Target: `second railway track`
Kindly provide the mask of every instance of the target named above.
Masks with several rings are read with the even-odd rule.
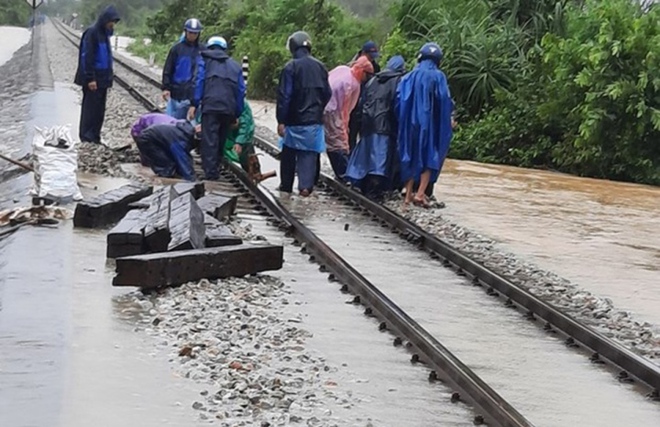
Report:
[[[443,337],[492,382],[506,391],[505,396],[539,425],[621,425],[612,408],[627,410],[637,422],[628,425],[649,425],[646,417],[660,418],[660,407],[656,404],[632,400],[630,388],[657,400],[660,386],[660,367],[598,333],[472,260],[400,216],[354,192],[324,174],[321,195],[313,201],[280,200],[264,189],[264,185],[254,185],[235,166],[230,165],[231,181],[240,181],[296,240],[322,268],[343,284],[342,291],[355,293],[355,302],[366,306],[365,314],[380,317],[381,329],[393,332],[395,345],[407,342],[410,347],[413,361],[428,364],[433,368],[429,379],[442,379],[462,394],[491,425],[533,425],[526,418],[444,347],[435,337]],[[158,81],[121,60],[122,68],[134,73],[134,77],[118,76],[119,83],[149,110],[158,109],[153,101],[160,94]],[[544,404],[544,396],[551,402],[559,401],[563,392],[567,408],[533,412]],[[270,141],[257,138],[257,147],[275,156],[278,150]],[[129,83],[136,75],[155,91],[146,94]],[[507,306],[477,295],[476,288],[484,288],[490,296],[499,297]],[[569,347],[576,347],[588,357],[576,357],[573,351],[558,349],[563,346],[559,338]],[[61,34],[76,45],[75,36],[56,22]],[[404,243],[392,233],[383,233],[384,228],[393,230],[410,243]],[[448,269],[442,269],[431,257],[440,261]],[[612,373],[625,387],[620,387],[612,378]],[[535,323],[521,323],[522,316]]]

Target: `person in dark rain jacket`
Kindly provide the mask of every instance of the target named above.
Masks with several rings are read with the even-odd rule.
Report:
[[[112,87],[113,77],[113,62],[110,39],[113,33],[115,24],[121,20],[114,6],[108,6],[99,16],[97,22],[83,33],[79,51],[79,61],[75,79],[77,85],[82,86],[83,98],[81,107],[80,130],[79,135],[81,142],[101,143],[101,130],[104,122],[107,94],[108,89]]]
[[[193,96],[195,87],[195,74],[200,53],[199,38],[203,27],[198,19],[191,18],[185,22],[183,39],[176,43],[170,50],[164,66],[162,79],[163,99],[168,102],[167,107],[167,114],[177,119],[185,119],[190,106],[190,100]]]
[[[241,66],[229,57],[226,51],[228,46],[225,38],[215,36],[210,38],[207,44],[208,49],[202,52],[198,65],[195,93],[187,119],[192,120],[195,116],[196,109],[201,105],[202,121],[202,136],[201,149],[202,165],[206,180],[218,180],[220,163],[223,157],[223,151],[225,140],[233,125],[243,112],[246,92],[246,88]]]
[[[137,140],[141,133],[148,128],[154,125],[161,124],[174,124],[178,120],[166,114],[158,113],[146,113],[138,118],[131,128],[131,136],[137,145]],[[143,166],[149,166],[148,160],[140,151],[140,161]]]
[[[154,173],[161,177],[172,177],[179,176],[188,181],[195,181],[195,175],[192,158],[189,153],[196,146],[196,129],[189,121],[178,121],[172,124],[157,124],[149,127],[141,132],[135,139],[141,155],[145,157]]]
[[[307,33],[299,31],[292,34],[287,41],[287,45],[293,57],[282,70],[278,90],[276,114],[278,125],[278,133],[282,139],[282,150],[280,160],[280,168],[281,180],[280,191],[287,193],[292,192],[296,168],[298,172],[298,186],[301,196],[306,197],[313,191],[319,167],[319,155],[325,151],[323,117],[325,108],[331,98],[332,94],[325,65],[311,55],[312,47],[311,39]]]
[[[355,147],[361,127],[362,115],[362,110],[364,102],[364,96],[361,95],[355,108],[352,110],[349,125],[349,147],[352,152]],[[364,44],[362,48],[354,57],[351,62],[352,65],[359,57],[366,57],[371,62],[374,69],[374,74],[378,74],[381,70],[377,61],[380,56],[379,50],[377,45],[374,41],[369,41]],[[364,88],[365,82],[362,86],[361,94],[364,94]]]
[[[405,71],[405,62],[402,56],[395,56],[388,61],[385,70],[373,77],[366,85],[364,91],[364,104],[360,140],[350,157],[346,177],[355,187],[360,189],[367,197],[378,200],[382,197],[383,192],[392,190],[399,186],[398,174],[397,129],[397,118],[394,110],[397,86]]]

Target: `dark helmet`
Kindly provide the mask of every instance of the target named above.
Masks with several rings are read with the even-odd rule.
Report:
[[[184,25],[184,30],[193,33],[199,33],[203,30],[203,26],[199,20],[195,18],[191,18],[186,21]]]
[[[302,31],[298,31],[290,35],[287,41],[287,47],[292,54],[298,49],[302,47],[308,48],[311,53],[312,46],[312,42],[310,36],[306,32]]]
[[[418,61],[421,61],[425,59],[430,59],[434,61],[438,66],[443,58],[443,52],[441,48],[435,43],[427,43],[423,45],[418,54]]]

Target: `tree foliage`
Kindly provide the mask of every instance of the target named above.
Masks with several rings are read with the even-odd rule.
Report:
[[[148,21],[152,36],[158,43],[171,43],[181,33],[181,25],[187,17],[195,16],[203,21],[205,38],[219,33],[229,41],[231,53],[238,58],[247,54],[250,59],[250,80],[249,91],[252,96],[272,98],[280,70],[291,56],[285,47],[287,38],[293,31],[306,30],[312,37],[315,55],[329,67],[348,62],[366,40],[380,34],[374,22],[354,16],[333,1],[321,0],[249,0],[241,1],[219,0],[204,1],[196,0],[174,0]]]
[[[372,39],[382,44],[383,63],[393,54],[402,54],[413,67],[419,47],[428,40],[438,42],[444,50],[445,59],[442,65],[458,108],[460,127],[455,137],[450,155],[473,160],[555,169],[575,174],[660,184],[660,19],[660,8],[653,1],[606,0],[182,0],[169,0],[166,5],[148,19],[148,35],[156,42],[148,50],[163,55],[180,34],[185,19],[196,16],[205,24],[204,38],[218,33],[229,41],[231,53],[238,58],[249,54],[251,69],[249,92],[252,97],[272,98],[280,70],[290,56],[285,47],[287,36],[295,30],[307,30],[313,38],[315,55],[330,68],[349,61],[365,40]],[[135,5],[152,7],[158,0],[116,1],[120,9],[127,8],[126,22],[131,22]],[[83,5],[101,4],[101,0],[82,0]]]
[[[17,26],[27,26],[30,14],[33,12],[25,1],[7,0],[0,0],[0,25]]]

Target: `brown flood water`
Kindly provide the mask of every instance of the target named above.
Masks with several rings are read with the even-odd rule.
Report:
[[[463,161],[447,161],[436,188],[436,197],[448,204],[442,215],[450,220],[502,243],[504,248],[534,263],[563,277],[600,296],[610,298],[617,308],[634,311],[643,320],[660,325],[660,188],[640,185],[576,177],[557,173]]]

